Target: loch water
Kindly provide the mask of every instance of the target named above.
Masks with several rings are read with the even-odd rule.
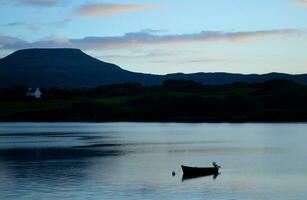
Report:
[[[150,199],[179,199],[258,200],[268,199],[272,200],[307,199],[307,123],[152,123],[0,123],[0,200],[33,200],[37,199],[59,200],[76,200],[133,199],[137,200]],[[211,176],[186,180],[182,180],[181,164],[192,166],[210,166],[213,161],[221,165],[221,174],[215,178]],[[173,170],[177,175],[172,176]]]

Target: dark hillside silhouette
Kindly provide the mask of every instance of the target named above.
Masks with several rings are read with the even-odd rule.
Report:
[[[41,89],[43,94],[41,99],[36,99],[33,97],[27,97],[23,94],[27,91],[27,87],[16,87],[8,89],[0,89],[0,120],[3,121],[179,121],[202,122],[236,122],[259,121],[264,122],[307,121],[307,86],[286,80],[277,79],[259,83],[254,83],[250,84],[239,82],[231,84],[221,85],[208,85],[188,80],[167,80],[162,85],[156,86],[144,86],[140,84],[130,83],[101,86],[94,88],[84,89],[70,89],[52,88]]]
[[[187,74],[179,73],[164,75],[155,75],[131,72],[123,69],[113,64],[104,62],[90,56],[77,49],[26,49],[17,51],[7,57],[0,59],[0,87],[24,86],[44,88],[58,87],[63,88],[80,88],[84,87],[91,88],[103,85],[118,84],[128,82],[133,82],[145,85],[159,85],[169,79],[179,79],[192,80],[209,85],[214,85],[229,84],[240,81],[240,82],[251,83],[261,82],[273,79],[281,79],[290,80],[302,84],[307,85],[307,74],[297,75],[293,75],[277,73],[273,73],[261,75],[257,75],[253,74],[249,75],[225,73],[199,73]]]

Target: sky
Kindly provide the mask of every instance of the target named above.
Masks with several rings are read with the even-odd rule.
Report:
[[[186,73],[201,72],[226,72],[250,74],[255,73],[259,74],[277,72],[296,74],[307,73],[307,0],[146,0],[6,0],[0,0],[0,59],[19,49],[32,48],[80,48],[85,52],[103,61],[116,64],[125,69],[138,72],[161,74],[180,72]]]

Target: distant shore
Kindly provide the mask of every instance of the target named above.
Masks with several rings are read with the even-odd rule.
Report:
[[[192,81],[182,80],[170,80],[159,86],[143,86],[139,84],[132,83],[104,86],[86,89],[71,89],[71,90],[56,88],[47,89],[41,88],[41,98],[27,95],[28,87],[17,87],[6,89],[0,89],[0,121],[5,122],[13,121],[18,122],[127,122],[185,122],[196,123],[201,122],[222,123],[227,122],[234,123],[257,122],[307,122],[307,86],[284,80],[273,80],[257,84],[237,83],[226,85],[210,86]]]

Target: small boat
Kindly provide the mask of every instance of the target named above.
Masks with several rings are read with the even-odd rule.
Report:
[[[191,167],[182,165],[181,168],[182,166],[183,175],[186,176],[202,176],[211,175],[215,175],[219,174],[219,170],[220,166],[218,166],[214,161],[213,163],[213,167],[201,167],[203,168],[197,167]]]

